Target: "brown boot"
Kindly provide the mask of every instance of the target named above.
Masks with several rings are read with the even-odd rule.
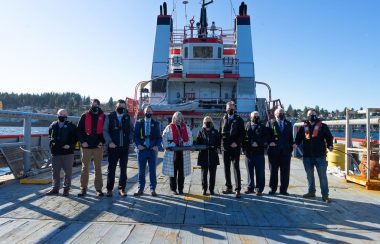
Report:
[[[68,188],[64,188],[63,195],[64,196],[69,196],[69,190],[71,189]]]
[[[53,195],[58,195],[59,194],[59,190],[57,189],[51,188],[53,189],[51,189],[47,192],[44,194],[48,196]]]

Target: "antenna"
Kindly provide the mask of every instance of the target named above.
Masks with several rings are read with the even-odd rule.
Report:
[[[185,14],[186,24],[188,22],[187,15],[187,5],[189,2],[185,0],[181,3],[183,3],[185,7]]]

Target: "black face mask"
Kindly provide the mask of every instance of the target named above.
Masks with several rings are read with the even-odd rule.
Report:
[[[145,117],[149,119],[150,118],[152,117],[152,114],[150,113],[145,113]]]
[[[233,115],[234,113],[234,109],[228,109],[227,112],[229,115]]]
[[[309,118],[310,123],[311,122],[315,122],[317,120],[317,116],[315,115],[310,115]]]
[[[59,123],[60,122],[65,122],[67,119],[67,117],[65,116],[58,116]]]
[[[95,114],[99,112],[99,107],[97,106],[92,106],[90,110],[91,110],[91,112],[95,113]]]
[[[125,112],[125,108],[121,107],[119,107],[116,109],[117,113],[122,114],[126,113]]]
[[[254,117],[252,120],[253,123],[258,124],[260,122],[260,118],[258,117]]]
[[[280,113],[278,116],[279,120],[284,120],[285,118],[285,114],[284,113]]]
[[[209,122],[205,122],[205,127],[207,128],[211,128],[212,124],[212,122],[211,122],[207,121]]]

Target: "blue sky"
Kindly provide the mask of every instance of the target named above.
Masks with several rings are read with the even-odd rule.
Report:
[[[162,1],[156,0],[133,1],[121,0],[48,0],[0,0],[0,92],[32,93],[72,91],[107,101],[111,96],[115,99],[133,96],[135,83],[150,78],[156,19]],[[378,100],[380,89],[380,0],[247,0],[248,12],[251,16],[256,79],[271,84],[273,97],[281,99],[284,104],[299,108],[318,105],[330,110],[348,107],[380,107]],[[214,20],[219,27],[233,28],[233,12],[229,0],[216,0],[208,9],[209,22]],[[175,26],[182,28],[185,18],[182,0],[168,1],[169,13],[173,11],[173,2],[176,3],[175,14]],[[190,0],[187,8],[188,16],[199,16],[199,0]],[[267,92],[262,88],[258,88],[258,97],[267,96]],[[241,1],[231,0],[233,6],[236,12]]]

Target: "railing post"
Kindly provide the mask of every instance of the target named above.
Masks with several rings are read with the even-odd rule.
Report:
[[[25,148],[24,146],[25,151],[23,152],[23,156],[24,172],[26,172],[30,170],[30,159],[31,141],[31,117],[27,116],[24,120],[24,138]]]
[[[348,148],[351,148],[351,141],[352,133],[351,126],[349,120],[349,110],[350,109],[346,108],[346,116],[345,135],[346,139],[345,144],[345,172],[347,176],[349,174],[349,170],[351,167],[351,159],[348,154],[349,152]]]
[[[293,138],[297,137],[296,136],[297,130],[297,126],[295,125],[293,125]],[[296,157],[297,155],[297,149],[295,150],[293,150],[293,157]]]
[[[367,182],[371,181],[370,180],[370,163],[371,151],[371,147],[370,142],[371,144],[370,131],[370,110],[368,107],[366,110],[366,140],[367,146],[366,150],[367,156]]]

